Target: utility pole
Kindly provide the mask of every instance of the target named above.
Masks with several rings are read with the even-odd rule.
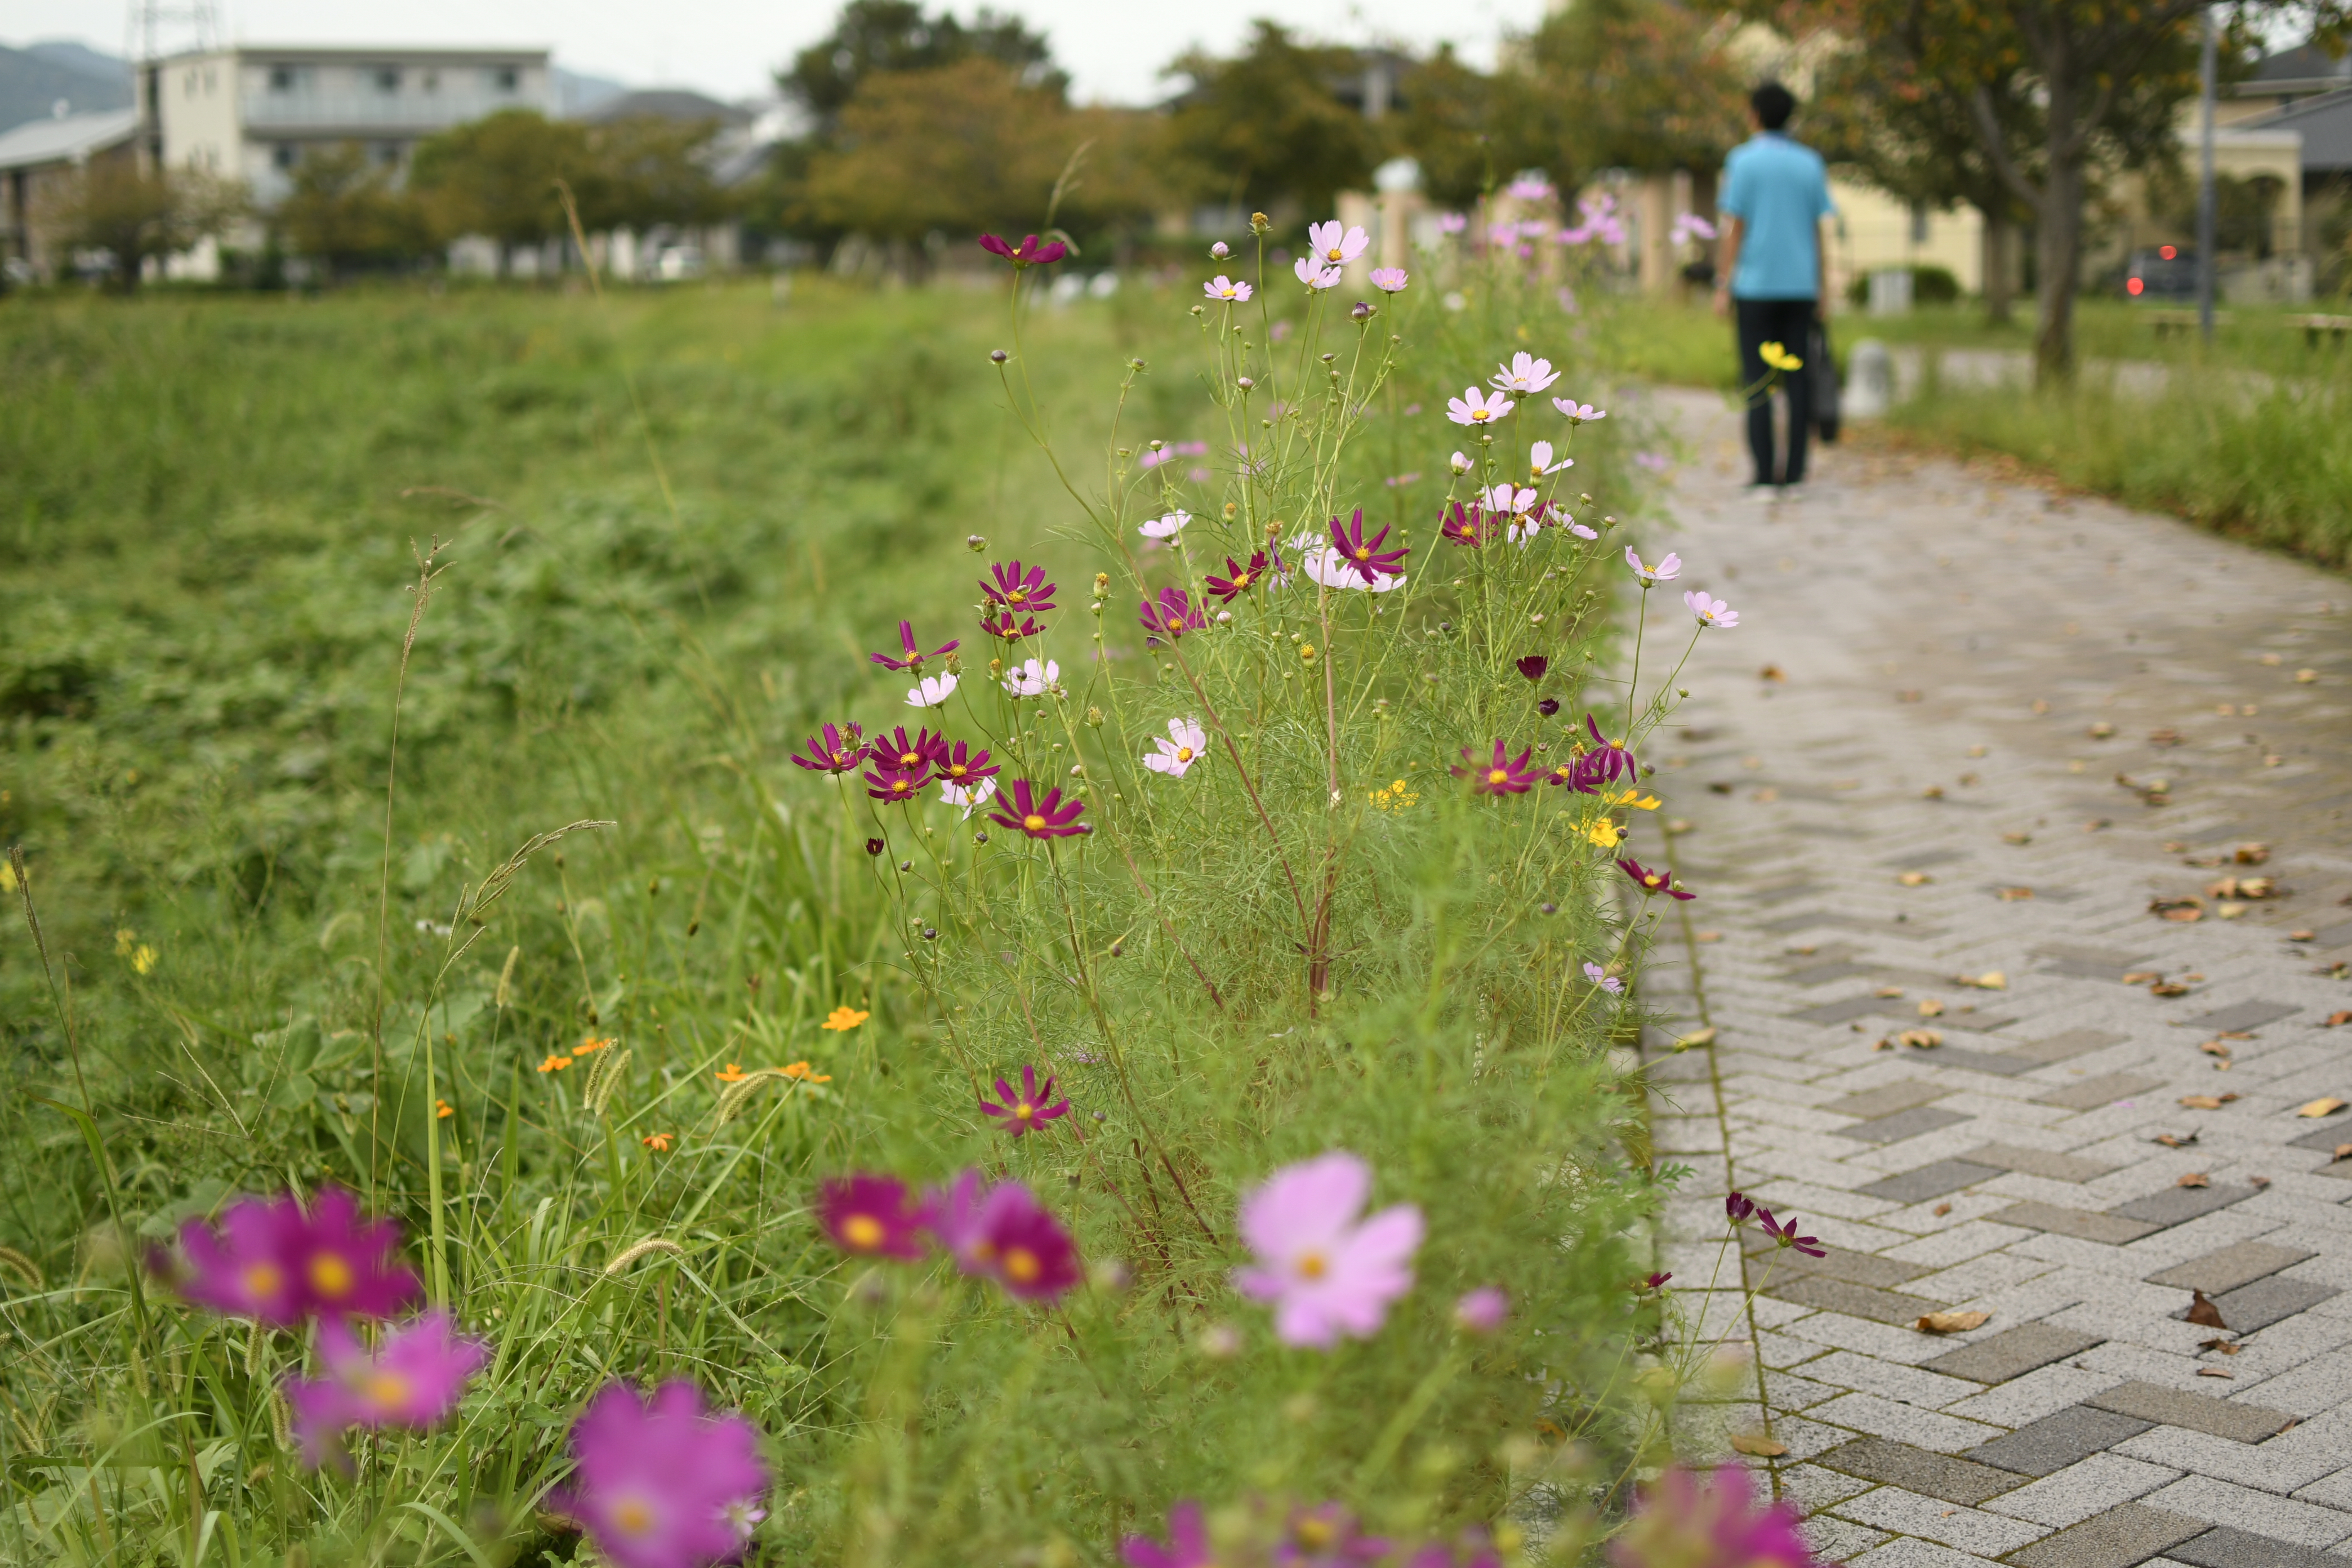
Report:
[[[2201,9],[2200,91],[2201,122],[2200,176],[2197,218],[2197,279],[2199,321],[2201,338],[2210,344],[2213,333],[2216,267],[2215,111],[2217,65],[2217,31],[2210,5]]]

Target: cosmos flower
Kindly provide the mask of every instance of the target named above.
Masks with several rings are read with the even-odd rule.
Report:
[[[1468,473],[1474,465],[1472,459],[1461,451],[1457,450],[1452,454],[1449,459],[1449,467],[1452,472],[1458,476]]]
[[[1696,894],[1683,889],[1666,871],[1646,868],[1632,858],[1620,858],[1615,863],[1646,894],[1664,892],[1674,899],[1685,901],[1696,898]]]
[[[1624,989],[1623,983],[1620,978],[1608,974],[1602,966],[1597,963],[1588,961],[1582,964],[1582,972],[1591,984],[1612,994],[1622,994]]]
[[[290,1196],[269,1200],[241,1198],[230,1204],[222,1215],[218,1234],[200,1219],[190,1219],[180,1227],[183,1263],[160,1251],[149,1255],[150,1269],[171,1283],[183,1298],[226,1315],[247,1318],[269,1327],[288,1327],[300,1321],[308,1301],[299,1279],[288,1261],[301,1222],[299,1206]]]
[[[1670,581],[1678,574],[1681,565],[1678,556],[1671,552],[1654,564],[1645,565],[1634,550],[1629,546],[1624,554],[1629,566],[1644,587],[1659,582]]]
[[[1798,1236],[1798,1227],[1793,1220],[1779,1224],[1769,1209],[1759,1205],[1756,1212],[1762,1228],[1781,1248],[1793,1248],[1807,1256],[1817,1258],[1824,1257],[1826,1252],[1819,1244],[1818,1237]]]
[[[1402,1204],[1359,1221],[1373,1183],[1370,1166],[1353,1153],[1337,1151],[1281,1169],[1242,1200],[1238,1215],[1238,1230],[1255,1256],[1255,1264],[1235,1269],[1234,1283],[1244,1295],[1275,1304],[1276,1335],[1287,1344],[1329,1350],[1342,1335],[1367,1339],[1379,1330],[1389,1304],[1412,1288],[1411,1260],[1423,1237],[1423,1221],[1418,1207]]]
[[[1725,1205],[1727,1219],[1735,1226],[1743,1224],[1757,1213],[1757,1206],[1753,1200],[1735,1190],[1727,1194]]]
[[[1548,178],[1539,174],[1530,172],[1518,174],[1505,189],[1505,194],[1519,201],[1538,202],[1549,199],[1556,194],[1556,188]]]
[[[974,811],[984,807],[996,793],[997,784],[994,778],[984,777],[971,784],[959,784],[943,778],[940,782],[941,801],[946,804],[961,808],[961,818],[968,821]]]
[[[1549,668],[1549,657],[1539,654],[1520,657],[1515,662],[1515,667],[1523,677],[1532,682],[1540,682]]]
[[[1019,269],[1034,265],[1047,265],[1062,259],[1067,253],[1067,245],[1058,240],[1045,242],[1041,246],[1037,235],[1027,235],[1017,248],[996,235],[984,234],[978,239],[982,248],[1010,261]]]
[[[1599,536],[1596,531],[1580,522],[1570,521],[1565,525],[1569,532],[1585,541],[1596,540]]]
[[[1509,364],[1498,366],[1497,374],[1490,378],[1489,384],[1499,391],[1532,394],[1544,391],[1559,378],[1548,360],[1534,357],[1523,352],[1515,353]]]
[[[1729,608],[1723,600],[1711,600],[1705,591],[1690,591],[1684,594],[1685,602],[1701,626],[1729,629],[1738,626],[1738,614]]]
[[[1738,1563],[1743,1568],[1816,1568],[1818,1562],[1801,1532],[1796,1508],[1759,1494],[1751,1472],[1737,1464],[1722,1467],[1705,1477],[1677,1466],[1668,1469],[1640,1494],[1631,1522],[1608,1546],[1612,1568],[1661,1568],[1687,1563]]]
[[[712,1415],[695,1384],[679,1379],[663,1384],[646,1401],[625,1382],[609,1384],[593,1398],[571,1431],[571,1447],[577,1465],[569,1487],[550,1496],[550,1507],[584,1528],[604,1558],[619,1568],[698,1568],[735,1559],[743,1544],[732,1506],[764,1496],[770,1479],[757,1455],[757,1433],[741,1415]]]
[[[1496,740],[1491,759],[1478,760],[1474,748],[1465,747],[1460,754],[1470,766],[1453,770],[1456,777],[1471,777],[1475,794],[1497,795],[1522,794],[1530,789],[1542,773],[1528,767],[1533,748],[1525,749],[1515,760],[1508,757],[1505,742]]]
[[[1441,537],[1455,544],[1474,548],[1491,538],[1493,534],[1484,527],[1490,521],[1483,506],[1475,502],[1468,503],[1454,502],[1441,524]]]
[[[1294,271],[1297,278],[1312,290],[1318,291],[1327,290],[1338,285],[1342,278],[1342,269],[1336,266],[1318,266],[1315,258],[1303,257],[1294,263]]]
[[[1370,280],[1375,288],[1392,295],[1402,292],[1408,287],[1409,276],[1404,268],[1385,268],[1373,269],[1370,275]]]
[[[973,749],[959,740],[950,750],[942,741],[930,753],[930,759],[939,777],[949,783],[961,786],[988,777],[999,772],[999,765],[991,762],[991,753],[984,749]]]
[[[1389,550],[1381,549],[1390,531],[1385,527],[1368,541],[1364,534],[1362,508],[1357,508],[1345,528],[1336,516],[1329,521],[1330,542],[1346,564],[1359,574],[1368,584],[1382,575],[1402,575],[1398,571],[1410,550],[1402,546]]]
[[[1024,1300],[1055,1300],[1082,1279],[1074,1243],[1062,1226],[1025,1186],[1014,1181],[988,1186],[978,1169],[966,1170],[947,1193],[932,1194],[929,1226],[964,1274],[995,1279],[1008,1293]]]
[[[1157,752],[1143,758],[1145,767],[1176,778],[1181,778],[1189,768],[1205,754],[1207,736],[1200,725],[1191,719],[1179,717],[1169,720],[1167,739],[1154,738],[1152,742]]]
[[[1218,1557],[1209,1539],[1202,1507],[1197,1501],[1180,1500],[1168,1510],[1168,1541],[1165,1545],[1141,1534],[1127,1536],[1121,1544],[1121,1559],[1130,1568],[1218,1568]]]
[[[1213,259],[1224,259],[1232,254],[1230,246],[1225,242],[1221,240],[1213,243],[1208,251]]]
[[[845,1178],[832,1178],[823,1184],[816,1207],[817,1220],[830,1240],[844,1251],[856,1255],[916,1260],[927,1251],[921,1237],[929,1214],[904,1182],[892,1175],[856,1172]]]
[[[1358,1568],[1390,1555],[1393,1544],[1384,1538],[1364,1535],[1354,1515],[1338,1502],[1328,1502],[1292,1510],[1272,1555],[1276,1568]]]
[[[1404,584],[1403,575],[1379,573],[1368,583],[1339,550],[1328,545],[1315,545],[1311,535],[1302,542],[1294,541],[1304,549],[1299,564],[1309,579],[1327,588],[1344,591],[1365,590],[1377,594],[1390,592]]]
[[[1012,610],[1004,610],[992,616],[984,614],[980,624],[982,631],[1011,645],[1041,635],[1045,628],[1032,616],[1017,616]]]
[[[449,1315],[436,1310],[389,1333],[372,1355],[341,1319],[328,1319],[320,1327],[317,1352],[327,1376],[314,1380],[290,1376],[283,1385],[293,1428],[307,1463],[315,1468],[331,1457],[340,1457],[340,1436],[348,1426],[429,1428],[448,1415],[457,1405],[465,1385],[488,1357],[488,1347],[477,1341],[456,1338]]]
[[[1491,395],[1475,386],[1465,388],[1464,397],[1448,399],[1448,419],[1457,425],[1474,427],[1490,424],[1508,415],[1515,405],[1512,400],[1498,394]]]
[[[1075,798],[1064,803],[1058,786],[1039,795],[1032,780],[1013,780],[1006,793],[1010,802],[1000,802],[1000,808],[991,814],[991,820],[1004,827],[1016,829],[1034,839],[1047,839],[1081,835],[1088,830],[1076,821],[1085,809],[1083,802]]]
[[[1573,458],[1563,457],[1557,462],[1553,462],[1554,449],[1549,442],[1540,440],[1531,444],[1529,457],[1530,477],[1536,479],[1551,476],[1573,466]]]
[[[1252,287],[1247,281],[1235,281],[1222,274],[1203,285],[1204,292],[1211,300],[1235,302],[1246,302],[1252,296]]]
[[[1169,587],[1160,590],[1156,603],[1148,597],[1140,602],[1139,616],[1141,626],[1147,633],[1164,637],[1172,641],[1181,637],[1186,631],[1202,627],[1207,624],[1204,612],[1190,604],[1189,596],[1183,589]]]
[[[1041,661],[1033,658],[1009,670],[1003,683],[1007,692],[1015,697],[1033,697],[1045,694],[1059,681],[1058,662],[1051,660]]]
[[[1351,262],[1363,254],[1369,245],[1369,237],[1362,227],[1349,227],[1344,230],[1340,222],[1333,220],[1309,226],[1308,234],[1309,246],[1320,264],[1328,267]]]
[[[956,649],[961,644],[953,640],[927,654],[920,649],[908,621],[903,620],[898,624],[904,657],[894,657],[888,654],[877,653],[869,656],[870,661],[881,665],[894,672],[911,671],[919,673],[927,659],[941,658]]]
[[[1497,1287],[1486,1286],[1472,1289],[1458,1299],[1454,1309],[1455,1323],[1466,1331],[1478,1334],[1488,1334],[1496,1331],[1508,1317],[1509,1300],[1507,1294]]]
[[[1050,1074],[1040,1086],[1034,1066],[1024,1065],[1021,1070],[1022,1089],[1017,1094],[1003,1077],[995,1080],[997,1100],[981,1100],[981,1110],[1015,1138],[1041,1130],[1044,1124],[1067,1114],[1071,1108],[1066,1098],[1057,1102],[1052,1100],[1055,1080]]]
[[[1602,734],[1593,715],[1588,710],[1586,724],[1593,747],[1584,760],[1590,763],[1592,775],[1597,779],[1612,781],[1620,777],[1639,778],[1639,767],[1633,755],[1623,742],[1607,739]]]
[[[908,705],[926,709],[943,705],[958,686],[958,676],[950,673],[933,677],[921,677],[917,686],[908,690],[907,700]]]
[[[1246,566],[1239,564],[1230,556],[1225,559],[1226,577],[1209,575],[1204,580],[1205,588],[1222,603],[1229,603],[1256,584],[1263,577],[1267,568],[1268,559],[1265,551],[1255,552]]]
[[[878,734],[866,752],[867,759],[882,768],[911,771],[928,765],[934,765],[947,753],[947,743],[943,733],[935,733],[921,728],[914,738],[908,737],[902,725],[887,736]]]
[[[1164,539],[1171,537],[1180,531],[1191,520],[1190,514],[1180,510],[1170,512],[1157,519],[1148,521],[1139,525],[1139,532],[1147,538]]]
[[[1670,229],[1670,243],[1678,246],[1694,239],[1711,240],[1717,237],[1717,232],[1714,224],[1696,213],[1685,212],[1677,215]]]
[[[1482,489],[1478,499],[1490,514],[1506,520],[1506,535],[1513,542],[1523,545],[1530,542],[1540,531],[1546,508],[1534,489],[1505,482]]]
[[[930,781],[929,768],[928,763],[910,769],[903,769],[893,766],[879,766],[870,769],[862,775],[870,798],[911,805],[919,801],[922,790]]]
[[[1017,559],[1008,564],[991,563],[992,581],[984,579],[979,583],[989,603],[1020,613],[1042,613],[1055,607],[1052,596],[1057,586],[1045,581],[1045,569],[1040,566],[1024,570],[1022,563]]]
[[[1580,405],[1572,398],[1555,398],[1551,400],[1556,409],[1576,425],[1606,418],[1606,412],[1589,405]]]
[[[854,769],[863,758],[864,749],[861,726],[853,722],[839,726],[830,723],[824,724],[821,736],[810,737],[803,747],[806,754],[792,753],[792,762],[805,769],[838,774]]]
[[[1441,233],[1446,235],[1456,235],[1465,231],[1468,221],[1466,216],[1459,213],[1444,212],[1438,215],[1438,224]]]
[[[422,1292],[416,1275],[392,1260],[401,1230],[396,1221],[362,1222],[356,1195],[340,1186],[328,1186],[317,1192],[306,1215],[297,1209],[297,1220],[281,1233],[288,1268],[306,1297],[307,1310],[321,1317],[347,1315],[388,1318],[412,1302]]]

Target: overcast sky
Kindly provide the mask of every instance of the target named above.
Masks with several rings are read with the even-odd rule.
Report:
[[[550,45],[568,68],[638,85],[688,85],[731,98],[761,90],[775,66],[827,32],[838,5],[832,0],[215,0],[228,40],[258,43],[509,44]],[[1343,42],[1403,41],[1423,48],[1450,40],[1475,63],[1488,65],[1505,31],[1528,29],[1544,11],[1544,0],[1014,0],[1000,6],[1046,35],[1081,99],[1141,103],[1161,91],[1158,72],[1169,60],[1195,44],[1223,52],[1238,45],[1252,17],[1265,15],[1322,39]],[[69,37],[114,53],[123,48],[129,0],[0,0],[0,43]],[[965,0],[951,8],[968,19],[975,6]]]

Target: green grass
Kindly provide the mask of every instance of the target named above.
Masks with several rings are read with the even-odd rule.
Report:
[[[688,1375],[757,1420],[779,1478],[764,1561],[1106,1561],[1174,1496],[1343,1498],[1405,1533],[1500,1518],[1588,1483],[1607,1509],[1659,1443],[1658,1308],[1626,1294],[1651,1198],[1639,1107],[1604,1047],[1638,1021],[1577,976],[1583,958],[1638,960],[1647,925],[1618,917],[1591,796],[1470,803],[1445,768],[1496,735],[1557,747],[1512,660],[1547,650],[1567,723],[1608,637],[1606,579],[1555,547],[1440,557],[1424,507],[1458,431],[1402,412],[1483,376],[1498,350],[1591,334],[1567,368],[1592,385],[1622,329],[1494,289],[1459,316],[1397,312],[1411,365],[1370,397],[1353,438],[1303,339],[1280,351],[1287,431],[1232,424],[1201,396],[1232,378],[1169,291],[1032,319],[1010,387],[1073,474],[1067,489],[1008,406],[984,351],[1009,342],[999,296],[844,293],[817,284],[779,310],[761,288],[629,294],[350,292],[318,300],[28,300],[0,313],[0,514],[19,566],[0,587],[1,837],[26,847],[73,1039],[21,924],[0,944],[0,1046],[14,1092],[0,1110],[0,1335],[1,1553],[93,1563],[533,1560],[569,1545],[536,1511],[580,1399],[606,1379]],[[232,1194],[334,1181],[394,1215],[495,1363],[450,1427],[362,1444],[353,1479],[304,1472],[276,1437],[271,1384],[304,1350],[142,1291],[125,1257]],[[1226,1286],[1234,1197],[1277,1163],[1353,1147],[1431,1218],[1420,1287],[1378,1341],[1328,1356],[1280,1348]],[[892,816],[784,762],[817,721],[920,719],[866,658],[901,616],[966,645],[950,725],[1051,783],[1081,765],[1097,836],[1046,853],[940,808]],[[808,1218],[816,1179],[859,1165],[936,1180],[973,1163],[1030,1182],[1108,1275],[1045,1318],[940,1270],[845,1267]],[[1134,597],[1359,500],[1418,534],[1412,595],[1244,600],[1235,625],[1146,658]],[[1014,706],[988,679],[965,535],[1053,568],[1066,699]],[[1261,480],[1139,479],[1101,452],[1123,398],[1119,440],[1252,437],[1278,454]],[[1010,1148],[972,1110],[975,1088],[1027,1059],[1059,1068],[1082,1115]],[[1148,735],[1214,707],[1223,751],[1179,786],[1137,768]],[[1447,1323],[1454,1292],[1493,1279],[1522,1304],[1509,1331],[1474,1346]],[[1576,482],[1626,516],[1616,419],[1580,435]],[[1178,500],[1200,511],[1184,554],[1141,550],[1131,523]],[[807,1061],[829,1084],[771,1079],[725,1097],[716,1072]],[[1341,325],[1331,346],[1362,390],[1387,345]],[[1665,710],[1601,685],[1586,700],[1644,728]],[[533,1069],[591,1035],[621,1043],[561,1073]],[[406,660],[418,560],[446,540]],[[1202,1332],[1231,1323],[1241,1355],[1204,1356]],[[872,1012],[850,1031],[819,1027],[840,1005]],[[384,826],[397,680],[398,784]],[[1118,583],[1089,618],[1093,574]]]

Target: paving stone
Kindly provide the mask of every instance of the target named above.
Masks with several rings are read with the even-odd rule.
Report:
[[[1867,994],[1822,1004],[1789,1014],[1789,1017],[1823,1026],[1840,1025],[1868,1016],[1884,1013],[1893,1016],[1894,1003]]]
[[[1804,1520],[1798,1528],[1819,1562],[1826,1563],[1853,1563],[1873,1547],[1890,1540],[1885,1532],[1828,1514],[1816,1514]]]
[[[2015,1047],[2009,1054],[2043,1065],[2053,1065],[2115,1045],[2125,1043],[2129,1036],[2094,1028],[2074,1028],[2037,1042],[2030,1042]]]
[[[2055,1528],[2066,1528],[2122,1503],[2140,1498],[2179,1479],[2180,1470],[2110,1452],[2089,1456],[2053,1474],[2029,1482],[1986,1503],[1990,1511],[2030,1520]]]
[[[2108,1209],[2107,1213],[2122,1218],[2139,1221],[2159,1228],[2169,1227],[2229,1206],[2256,1195],[2259,1189],[2252,1186],[2218,1184],[2205,1187],[2169,1186],[2157,1193]]]
[[[1973,1507],[2022,1484],[2017,1475],[1960,1458],[1929,1452],[1882,1438],[1861,1438],[1819,1456],[1813,1462],[1828,1469],[1895,1486],[1948,1501]]]
[[[2053,1180],[2081,1184],[2112,1173],[2115,1167],[2062,1153],[2021,1146],[1996,1143],[1979,1147],[1964,1156],[1971,1162],[2013,1172],[2022,1172]]]
[[[2049,1363],[2071,1357],[2104,1342],[2103,1338],[2042,1322],[2027,1322],[1962,1346],[1922,1364],[1927,1370],[1987,1384],[2002,1383]]]
[[[1896,1536],[1870,1551],[1851,1559],[1851,1568],[1990,1568],[1990,1560],[1916,1537]]]
[[[1939,1453],[1957,1454],[1981,1445],[1999,1433],[1998,1428],[1863,1393],[1854,1393],[1816,1407],[1801,1418],[1844,1427],[1849,1431],[1888,1438]],[[1818,1452],[1824,1452],[1833,1445],[1825,1443]]]
[[[2041,1477],[2052,1475],[2147,1429],[2154,1422],[2086,1405],[2075,1405],[1967,1452],[1965,1458],[2024,1475]]]
[[[2011,1205],[1986,1216],[1990,1222],[2048,1232],[2119,1247],[2157,1232],[2162,1227],[2152,1223],[2119,1217],[2112,1213],[2096,1213],[2030,1201]]]
[[[2219,1295],[2300,1263],[2316,1255],[2302,1248],[2282,1247],[2262,1242],[2242,1242],[2188,1260],[2147,1277],[2148,1283],[2179,1289],[2202,1289],[2210,1295]]]
[[[1953,1508],[1941,1501],[1891,1485],[1864,1493],[1839,1506],[1838,1514],[1876,1527],[1927,1540],[1987,1558],[1999,1556],[2050,1533],[2046,1526],[1965,1508]]]
[[[2289,1141],[2288,1146],[2332,1152],[2335,1148],[2346,1142],[2352,1142],[2352,1117],[2340,1112],[2326,1120],[2318,1129]]]
[[[1748,1256],[1751,1268],[1759,1268],[1769,1262],[1777,1279],[1800,1275],[1821,1275],[1853,1283],[1891,1289],[1930,1271],[1923,1266],[1847,1247],[1830,1247],[1823,1258],[1816,1259],[1793,1249],[1783,1249],[1769,1242],[1749,1249]]]
[[[1989,1053],[1947,1043],[1937,1049],[1933,1059],[1938,1067],[1983,1072],[2002,1077],[2017,1077],[2032,1070],[2041,1064],[2032,1059],[2007,1053]]]
[[[1974,1120],[1970,1115],[1937,1107],[1919,1107],[1837,1130],[1834,1135],[1864,1142],[1886,1143],[1901,1141]]]
[[[2006,1560],[2021,1568],[2132,1568],[2204,1531],[2204,1521],[2137,1502],[2128,1502],[2018,1550]]]
[[[2340,1294],[2337,1289],[2300,1279],[2269,1278],[2212,1298],[2230,1331],[2239,1334],[2252,1334]]]
[[[1954,1092],[1949,1086],[1920,1079],[1909,1079],[1854,1093],[1822,1105],[1817,1109],[1836,1114],[1867,1119],[1877,1118],[1928,1103]]]
[[[2346,1559],[2320,1550],[2264,1537],[2229,1526],[2217,1526],[2189,1541],[2168,1549],[2168,1554],[2173,1561],[2198,1568],[2346,1568]]]
[[[1922,1313],[1944,1310],[1945,1303],[1821,1276],[1801,1276],[1771,1282],[1768,1294],[1785,1300],[1886,1324],[1910,1324]]]
[[[1995,1168],[1956,1159],[1946,1159],[1853,1189],[1861,1194],[1907,1205],[1925,1202],[2000,1174]]]
[[[2035,1098],[2036,1103],[2078,1110],[2093,1110],[2163,1086],[2163,1080],[2137,1075],[2118,1073],[2088,1079]]]
[[[2258,1491],[2203,1475],[2190,1475],[2149,1496],[2148,1505],[2199,1517],[2212,1524],[2230,1526],[2272,1539],[2288,1541],[2309,1547],[2329,1546],[2352,1534],[2352,1514]]]
[[[2284,1413],[2137,1381],[2123,1383],[2085,1401],[2097,1408],[2158,1425],[2179,1426],[2252,1445],[2274,1436],[2294,1419]]]
[[[2256,1000],[2249,1000],[2210,1012],[2194,1020],[2194,1026],[2210,1033],[2227,1031],[2252,1031],[2303,1011],[2296,1006]]]

